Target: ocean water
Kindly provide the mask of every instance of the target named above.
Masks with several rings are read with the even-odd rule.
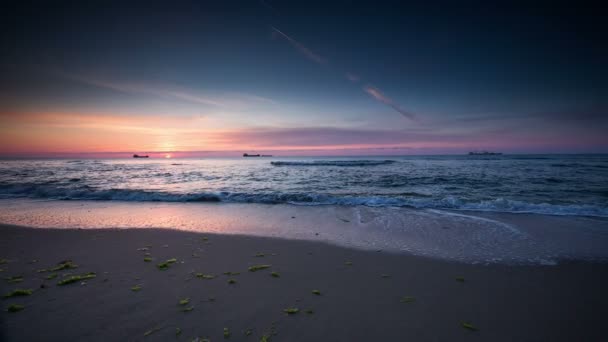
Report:
[[[582,216],[608,217],[608,155],[529,155],[465,156],[337,157],[164,159],[0,160],[0,199],[26,198],[63,200],[146,201],[171,202],[215,202],[311,205],[363,206],[376,207],[407,207],[429,209],[464,210]]]

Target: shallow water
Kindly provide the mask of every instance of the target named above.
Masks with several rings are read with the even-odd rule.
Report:
[[[217,201],[235,203],[251,203],[313,205],[432,208],[439,209],[608,217],[608,155],[504,155],[500,156],[433,156],[333,158],[270,158],[148,159],[61,160],[0,160],[0,198],[28,198],[127,201],[196,202]]]
[[[167,228],[191,231],[261,236],[318,241],[359,249],[404,253],[466,263],[539,264],[553,265],[565,260],[608,261],[608,219],[566,216],[551,216],[535,214],[518,214],[446,211],[442,210],[356,206],[308,206],[252,204],[133,202],[101,201],[58,201],[52,200],[6,199],[0,201],[0,222],[18,225],[45,228]]]

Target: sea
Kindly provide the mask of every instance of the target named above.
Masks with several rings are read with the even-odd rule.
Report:
[[[311,157],[168,159],[106,159],[0,160],[0,198],[29,198],[63,200],[259,203],[310,206],[334,205],[343,206],[400,207],[539,214],[608,217],[608,155],[509,155],[487,156],[452,155],[446,156],[336,157]]]
[[[592,261],[608,262],[608,155],[495,155],[485,156],[452,155],[446,156],[194,158],[168,159],[163,158],[0,160],[0,223],[39,228],[162,228],[224,234],[241,234],[277,238],[311,240],[352,248],[414,255],[475,264],[530,264],[555,265],[565,261]]]

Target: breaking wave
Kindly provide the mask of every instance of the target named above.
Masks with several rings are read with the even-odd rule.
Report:
[[[73,187],[58,185],[51,183],[39,184],[0,184],[0,198],[39,198],[61,200],[88,200],[160,202],[213,202],[312,205],[369,206],[374,207],[410,207],[422,209],[437,209],[483,211],[518,213],[534,213],[539,214],[608,217],[608,207],[590,204],[572,205],[563,205],[544,203],[529,203],[521,201],[498,198],[492,200],[472,201],[451,196],[438,198],[420,196],[416,193],[403,193],[395,196],[377,195],[362,196],[358,195],[335,195],[306,193],[260,192],[253,193],[239,192],[207,192],[175,193],[159,191],[128,189],[98,189],[88,186]]]
[[[391,164],[396,162],[393,160],[315,160],[311,161],[275,161],[269,162],[275,166],[371,166]]]

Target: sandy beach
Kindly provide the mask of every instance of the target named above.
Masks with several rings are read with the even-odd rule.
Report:
[[[598,341],[608,338],[608,329],[602,320],[608,313],[608,264],[569,261],[555,266],[471,265],[409,255],[350,249],[317,242],[258,237],[189,232],[166,229],[36,229],[4,225],[0,227],[1,291],[3,295],[17,289],[32,289],[31,295],[3,298],[0,316],[0,341],[57,341],[76,340],[99,341],[190,341],[198,337],[212,340],[259,341],[266,336],[273,341],[391,341],[404,340],[427,341],[571,341],[575,340]],[[86,275],[93,271],[96,277],[64,285],[57,284],[73,275]],[[4,311],[13,304],[24,306],[18,313]],[[266,264],[271,267],[252,272],[249,267]],[[172,259],[163,271],[158,265]],[[53,271],[58,265],[67,265],[65,269]],[[285,313],[290,309],[298,309],[297,313]]]

